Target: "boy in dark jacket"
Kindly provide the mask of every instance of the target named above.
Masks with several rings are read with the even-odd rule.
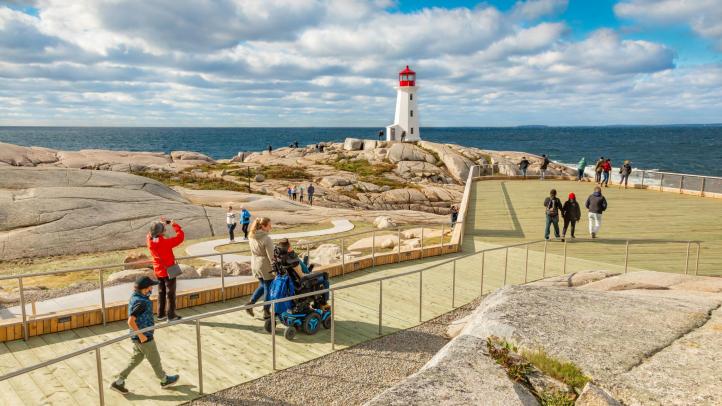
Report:
[[[575,226],[576,222],[580,220],[581,216],[581,210],[574,193],[570,193],[567,200],[564,204],[562,208],[562,213],[564,220],[564,224],[562,232],[562,242],[564,242],[567,230],[571,224],[570,232],[571,230],[571,238],[575,238]]]
[[[542,156],[543,160],[540,166],[540,179],[543,180],[545,179],[545,173],[547,169],[550,162],[548,158],[545,154],[542,154]]]
[[[593,194],[589,196],[584,206],[588,209],[589,229],[592,238],[596,238],[601,226],[603,212],[607,210],[607,203],[606,199],[601,192],[601,187],[597,186],[594,190]]]
[[[522,157],[522,159],[519,163],[518,165],[524,179],[526,178],[528,168],[530,164],[526,157]]]
[[[544,202],[546,216],[545,233],[545,240],[549,240],[550,234],[550,226],[553,225],[556,239],[560,237],[559,228],[559,212],[562,208],[562,204],[560,200],[556,197],[557,191],[553,188],[550,192],[550,196],[545,199]]]

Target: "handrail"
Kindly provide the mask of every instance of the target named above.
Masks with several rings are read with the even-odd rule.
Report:
[[[140,334],[174,326],[180,324],[188,323],[257,307],[266,306],[307,297],[328,293],[374,283],[386,280],[398,278],[419,273],[463,259],[493,251],[508,249],[543,242],[543,240],[519,243],[505,246],[488,248],[474,253],[459,256],[418,269],[349,284],[344,284],[284,298],[232,307],[191,316],[180,320],[170,321],[149,327],[95,344],[46,361],[17,370],[0,376],[0,382],[65,360],[80,355],[93,351],[136,336]]]
[[[702,175],[682,173],[670,172],[655,170],[643,169],[639,169],[636,171],[651,173],[655,173],[669,175],[678,176],[691,177],[704,178],[713,179],[717,179],[722,180],[722,177],[714,176]]]

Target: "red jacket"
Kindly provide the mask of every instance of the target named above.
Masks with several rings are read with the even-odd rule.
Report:
[[[602,166],[602,169],[607,172],[610,172],[612,169],[611,163],[609,162],[604,162]]]
[[[172,226],[176,233],[176,236],[171,238],[164,238],[163,236],[159,236],[155,242],[149,233],[147,237],[147,246],[153,259],[153,266],[156,277],[160,278],[167,277],[167,267],[172,266],[175,262],[175,258],[173,248],[181,244],[184,240],[184,233],[180,225],[174,223]]]

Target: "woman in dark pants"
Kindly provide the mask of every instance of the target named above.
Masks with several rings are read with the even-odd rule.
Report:
[[[562,214],[564,219],[564,223],[562,233],[562,242],[565,241],[565,238],[568,227],[571,226],[570,230],[571,232],[571,238],[575,238],[575,228],[576,222],[580,220],[581,216],[581,210],[574,193],[570,193],[568,197],[568,201],[565,202],[562,209]]]
[[[174,320],[182,318],[176,314],[176,279],[168,276],[167,268],[176,264],[173,249],[184,241],[184,233],[180,225],[172,221],[161,218],[162,222],[156,222],[151,225],[150,232],[147,236],[147,246],[153,259],[153,264],[154,272],[159,282],[158,304],[158,316],[159,320],[164,320],[167,314],[168,320]],[[171,225],[174,230],[176,235],[171,238],[165,238],[166,225]],[[168,305],[166,314],[166,298]]]
[[[274,246],[269,234],[271,230],[271,222],[269,218],[262,217],[256,219],[252,224],[249,235],[250,237],[249,244],[252,256],[251,269],[252,273],[259,281],[258,287],[247,304],[254,304],[263,296],[267,296],[270,289],[270,284],[274,277],[272,270],[272,266],[274,255]],[[264,318],[270,318],[270,306],[264,306],[263,312]],[[247,313],[253,317],[253,309],[247,309]]]

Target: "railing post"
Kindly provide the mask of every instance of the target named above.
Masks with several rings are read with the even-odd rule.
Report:
[[[625,244],[625,256],[624,269],[624,273],[627,273],[628,269],[628,265],[629,249],[629,240],[627,240]]]
[[[102,322],[105,327],[107,321],[106,308],[104,293],[104,288],[103,271],[102,269],[98,269],[100,293],[101,308]]]
[[[375,247],[376,235],[376,231],[373,231],[372,236],[372,269],[375,269]]]
[[[706,182],[706,177],[702,177],[702,181],[700,191],[700,196],[703,197],[704,197],[705,186]]]
[[[456,261],[455,259],[452,263],[452,309],[455,308],[455,296],[456,276]]]
[[[397,243],[398,261],[396,262],[400,263],[401,261],[401,227],[398,227],[397,231],[398,245]]]
[[[344,238],[341,238],[341,258],[342,266],[341,275],[344,276],[345,272],[345,242]]]
[[[543,257],[543,271],[542,278],[545,278],[546,267],[547,259],[547,250],[548,240],[545,240],[544,246]]]
[[[275,308],[275,304],[270,305],[271,311],[271,327],[272,333],[271,331],[272,337],[272,370],[276,371],[276,331]]]
[[[686,250],[685,269],[685,275],[689,274],[688,273],[689,265],[689,258],[691,245],[691,241],[688,241]]]
[[[443,222],[441,225],[441,253],[443,256],[444,252],[444,243],[445,225]]]
[[[98,385],[99,404],[102,406],[105,404],[104,397],[104,389],[102,373],[102,363],[101,359],[100,348],[96,348],[95,350],[96,362],[96,366]]]
[[[335,295],[335,291],[331,290],[330,292],[331,308],[331,333],[330,331],[331,337],[331,344],[332,350],[335,350]]]
[[[528,260],[529,248],[529,244],[526,244],[525,247],[525,254],[524,277],[524,282],[527,283],[528,281]]]
[[[223,254],[220,255],[221,285],[221,294],[222,300],[224,303],[226,299],[225,288],[225,278]]]
[[[382,335],[382,325],[383,293],[383,280],[379,280],[379,304],[378,325],[378,335]]]
[[[681,194],[683,193],[683,189],[684,175],[682,175],[680,176],[680,180],[679,193]]]
[[[484,263],[485,265],[485,251],[481,251],[481,272],[480,291],[480,297],[483,296],[484,278],[484,274],[485,268]]]
[[[699,267],[699,263],[701,247],[701,242],[697,242],[697,248],[695,266],[695,271],[694,275],[697,276],[698,274]]]
[[[508,258],[509,248],[506,248],[505,251],[505,255],[504,274],[504,279],[503,286],[506,286],[507,284],[507,274],[508,262]]]
[[[28,325],[25,304],[25,300],[23,282],[22,278],[18,278],[20,301],[23,329],[23,337],[26,342],[29,338]]]
[[[419,274],[419,322],[423,321],[422,320],[422,310],[423,290],[423,271],[420,271]]]
[[[562,275],[565,275],[566,273],[567,259],[567,243],[566,239],[565,239],[563,251],[563,271]]]
[[[663,185],[664,173],[661,173],[659,190],[660,190],[661,193],[663,190]]]
[[[196,325],[196,333],[197,355],[198,376],[199,386],[199,394],[203,394],[203,383],[202,360],[202,355],[201,342],[202,344],[200,329],[200,320],[197,319],[195,323]]]
[[[642,170],[641,185],[643,187],[644,187],[644,183],[646,172],[645,170]]]
[[[421,231],[420,243],[421,247],[421,257],[423,260],[424,256],[424,228],[422,224]]]

